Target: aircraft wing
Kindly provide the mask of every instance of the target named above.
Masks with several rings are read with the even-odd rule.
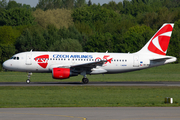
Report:
[[[78,64],[66,66],[62,65],[53,65],[50,67],[50,71],[51,70],[56,67],[61,68],[74,68],[74,69],[78,68],[82,68],[86,69],[84,68],[89,69],[96,68],[96,66],[101,66],[106,62],[108,61],[106,60],[99,60],[101,61],[90,62],[82,64]]]
[[[95,68],[97,66],[101,66],[106,62],[108,61],[106,60],[99,60],[101,61],[92,62],[81,64],[72,65],[69,67],[74,68]]]
[[[80,64],[72,65],[70,66],[71,70],[72,71],[76,73],[83,73],[81,72],[86,71],[87,74],[94,73],[103,73],[108,72],[106,70],[102,69],[96,69],[97,66],[101,66],[106,62],[108,61],[106,60],[101,60],[99,61],[93,62],[83,63],[85,64]]]

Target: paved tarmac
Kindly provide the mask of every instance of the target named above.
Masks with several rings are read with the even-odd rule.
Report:
[[[0,120],[180,120],[180,107],[68,107],[62,108],[64,107],[60,108],[0,108]],[[83,84],[80,82],[32,82],[31,84],[27,84],[24,82],[0,82],[0,86],[180,86],[180,82],[91,82],[88,84]]]
[[[69,108],[0,108],[0,120],[180,120],[180,107],[81,107],[73,107]]]
[[[88,84],[84,84],[81,82],[32,82],[29,84],[24,83],[26,82],[0,82],[0,86],[179,86],[180,88],[180,82],[89,82]]]

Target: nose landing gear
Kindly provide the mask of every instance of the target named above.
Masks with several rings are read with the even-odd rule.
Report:
[[[32,74],[33,73],[29,72],[27,77],[29,78],[26,80],[27,85],[28,84],[30,84],[31,80],[30,82],[30,78]]]

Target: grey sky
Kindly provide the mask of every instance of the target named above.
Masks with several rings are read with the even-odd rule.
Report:
[[[14,0],[18,3],[19,3],[31,5],[31,7],[35,7],[37,4],[39,0]],[[105,3],[110,3],[108,2],[113,1],[111,0],[91,0],[93,4],[94,2],[96,4],[100,3],[101,5]],[[114,1],[117,3],[123,1],[121,0],[113,0]],[[85,0],[87,1],[89,0]],[[7,0],[7,1],[8,1],[9,0]]]

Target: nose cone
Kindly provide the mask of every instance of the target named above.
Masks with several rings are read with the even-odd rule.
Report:
[[[8,69],[8,62],[6,60],[3,64],[3,68]]]
[[[3,68],[9,70],[13,70],[12,62],[10,60],[6,60],[3,64]]]
[[[8,59],[10,60],[6,60],[3,64],[3,68],[9,70],[15,71],[19,71],[20,66],[21,67],[20,63],[16,60]]]

